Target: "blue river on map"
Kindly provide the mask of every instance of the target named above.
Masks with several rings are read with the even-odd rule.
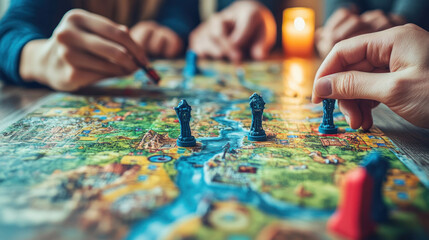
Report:
[[[247,102],[247,100],[232,101],[220,100],[221,109],[217,113],[220,117],[215,117],[214,120],[227,127],[220,132],[220,136],[213,138],[199,138],[197,141],[202,143],[204,148],[201,152],[185,157],[180,157],[175,164],[178,174],[176,180],[176,184],[180,191],[180,195],[170,204],[154,211],[149,217],[135,224],[128,235],[127,239],[157,239],[162,238],[173,224],[189,216],[201,216],[205,214],[209,206],[210,202],[222,201],[234,199],[242,203],[254,206],[265,213],[285,219],[327,219],[332,213],[332,211],[307,208],[301,207],[276,200],[266,194],[261,193],[254,190],[249,186],[241,186],[214,184],[205,179],[204,172],[204,168],[195,168],[192,164],[203,164],[214,156],[223,152],[222,147],[229,142],[231,149],[236,149],[242,146],[243,140],[248,132],[242,128],[241,123],[226,118],[229,111],[235,110],[235,105],[241,103]],[[264,92],[268,95],[268,90]]]

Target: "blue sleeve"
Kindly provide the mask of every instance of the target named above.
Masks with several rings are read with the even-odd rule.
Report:
[[[200,23],[199,4],[199,0],[165,0],[159,12],[157,19],[158,23],[171,29],[176,32],[187,46],[188,37],[192,30]]]
[[[13,0],[8,10],[0,22],[0,55],[3,59],[0,62],[0,78],[5,81],[22,85],[35,85],[24,82],[20,76],[19,71],[20,58],[23,47],[30,41],[37,39],[49,38],[55,27],[59,22],[64,13],[71,8],[71,2],[63,0]]]
[[[396,0],[392,8],[391,14],[392,13],[399,15],[403,17],[407,20],[407,22],[416,24],[427,30],[428,30],[429,26],[429,19],[428,19],[426,14],[428,14],[429,8],[429,1],[427,0],[412,0],[414,1],[406,0]]]

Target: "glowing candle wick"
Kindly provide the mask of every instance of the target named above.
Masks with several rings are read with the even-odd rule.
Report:
[[[294,27],[299,31],[303,31],[305,27],[306,24],[304,19],[301,17],[296,17],[294,20]]]

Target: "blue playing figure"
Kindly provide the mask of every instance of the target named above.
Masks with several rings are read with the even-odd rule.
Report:
[[[191,115],[191,111],[192,109],[185,99],[181,100],[181,101],[178,106],[174,108],[179,119],[179,120],[181,127],[181,133],[178,139],[177,140],[177,145],[181,147],[192,147],[196,146],[196,141],[195,137],[191,135],[190,123]]]
[[[267,137],[265,131],[263,130],[262,123],[263,111],[265,107],[265,103],[262,97],[256,93],[254,93],[250,98],[250,107],[252,110],[252,121],[250,131],[248,135],[248,139],[251,141],[266,141]]]
[[[375,222],[380,223],[388,221],[388,208],[382,197],[382,192],[383,182],[385,181],[388,168],[389,168],[389,162],[383,157],[381,153],[377,151],[373,151],[363,161],[362,165],[373,179],[374,181],[372,199],[372,203],[371,210],[372,218]]]
[[[336,134],[338,129],[335,125],[334,123],[333,116],[333,112],[335,108],[335,99],[324,99],[323,102],[323,119],[321,124],[319,127],[319,132],[323,134]]]
[[[193,77],[201,72],[200,71],[198,68],[197,61],[198,63],[198,56],[194,51],[190,50],[188,50],[186,54],[186,61],[185,66],[183,70],[183,75],[186,77]]]

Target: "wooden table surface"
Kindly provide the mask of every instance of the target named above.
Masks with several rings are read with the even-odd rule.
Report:
[[[429,174],[429,129],[424,129],[416,127],[406,121],[394,113],[384,105],[381,105],[374,110],[374,124],[379,128],[405,153],[425,172],[428,177]],[[16,121],[18,117],[29,110],[36,102],[44,97],[55,92],[44,88],[32,89],[3,84],[0,81],[0,128],[4,128],[6,124],[10,124],[11,121]],[[320,64],[320,60],[314,62],[315,68]]]

